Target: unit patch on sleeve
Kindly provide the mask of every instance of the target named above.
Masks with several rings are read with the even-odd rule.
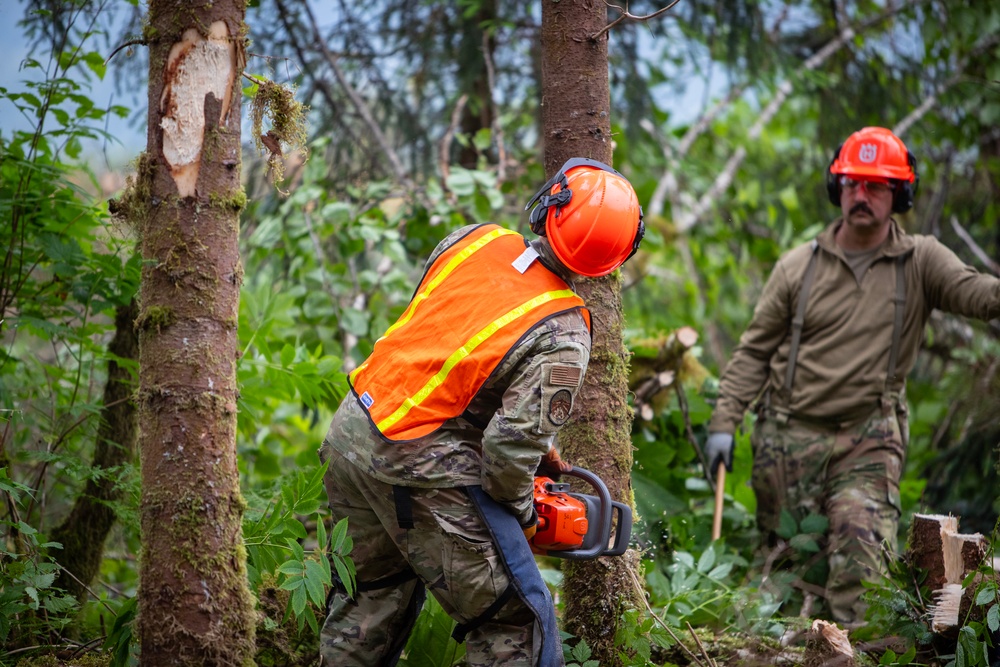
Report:
[[[550,384],[554,386],[567,386],[578,387],[581,379],[581,369],[579,366],[567,365],[553,365],[551,369],[550,378]]]
[[[548,418],[550,422],[557,426],[562,426],[568,420],[572,407],[572,394],[567,390],[563,389],[556,392],[550,399],[548,409]]]

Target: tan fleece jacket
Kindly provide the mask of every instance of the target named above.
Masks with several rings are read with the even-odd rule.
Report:
[[[839,219],[817,236],[819,247],[813,284],[809,294],[791,394],[783,389],[789,358],[792,319],[796,309],[803,275],[812,252],[811,243],[796,247],[781,257],[768,280],[750,322],[722,375],[719,400],[708,429],[712,432],[734,432],[750,402],[766,387],[770,389],[771,405],[788,409],[795,416],[841,422],[863,418],[876,406],[886,384],[894,316],[893,299],[896,290],[895,257],[905,254],[906,301],[896,380],[889,389],[899,391],[917,358],[927,320],[933,308],[960,315],[986,320],[1000,316],[1000,279],[978,273],[933,237],[906,234],[894,220],[878,256],[859,283],[834,239]]]

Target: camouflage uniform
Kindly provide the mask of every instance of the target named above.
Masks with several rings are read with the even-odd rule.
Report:
[[[533,328],[512,350],[475,397],[466,412],[425,437],[405,442],[388,442],[379,437],[353,394],[347,396],[337,411],[319,454],[331,463],[325,480],[334,522],[346,516],[353,540],[359,590],[353,601],[334,591],[321,635],[322,664],[340,667],[389,664],[405,642],[420,601],[418,580],[404,580],[411,570],[458,623],[469,623],[494,603],[510,583],[488,530],[461,487],[477,484],[527,526],[533,518],[533,475],[540,461],[568,416],[589,360],[590,333],[579,311],[554,316]],[[535,664],[534,617],[515,594],[490,621],[469,632],[466,642],[469,667]],[[393,499],[394,487],[407,487],[412,505],[412,529],[401,529]],[[555,271],[561,269],[547,245],[534,242],[543,262]],[[460,230],[440,243],[427,265],[465,231]]]
[[[896,529],[900,513],[899,483],[904,455],[905,415],[898,415],[891,405],[887,405],[856,425],[842,429],[801,423],[792,419],[783,424],[764,414],[752,436],[754,463],[752,482],[758,503],[757,516],[758,526],[772,547],[782,512],[787,510],[798,524],[811,513],[829,518],[826,552],[828,556],[827,600],[833,617],[841,621],[864,618],[864,606],[860,602],[864,581],[872,581],[881,570],[887,554],[893,554],[897,545]]]
[[[839,219],[824,229],[814,244],[804,244],[786,253],[773,269],[749,324],[722,375],[719,398],[708,432],[733,433],[750,404],[757,400],[760,416],[752,439],[754,447],[753,485],[757,495],[758,519],[764,538],[772,538],[782,509],[787,509],[799,520],[813,512],[829,517],[827,549],[830,568],[826,595],[836,621],[862,621],[864,605],[858,601],[862,580],[873,580],[882,560],[879,542],[894,550],[899,513],[898,487],[907,443],[905,377],[915,363],[927,321],[933,308],[985,320],[1000,316],[1000,280],[976,272],[933,237],[906,234],[895,221],[867,271],[859,277],[835,241]],[[792,328],[806,268],[815,253],[814,275],[802,322],[800,348],[793,355]],[[899,341],[892,355],[899,278],[906,289],[899,316]],[[787,387],[790,367],[794,381]]]

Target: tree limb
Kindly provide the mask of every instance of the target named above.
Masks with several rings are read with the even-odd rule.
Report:
[[[955,216],[950,217],[951,226],[958,236],[962,239],[977,258],[995,275],[1000,276],[1000,264],[997,264],[976,242],[972,237],[960,224]]]
[[[310,22],[314,41],[331,68],[338,82],[346,92],[352,104],[372,133],[389,163],[397,182],[409,191],[413,191],[413,185],[399,157],[394,150],[363,99],[346,78],[339,65],[337,57],[330,51],[326,42],[321,36],[315,16],[308,2],[304,0],[303,5]]]
[[[645,22],[662,14],[674,7],[680,0],[674,0],[669,5],[656,11],[651,14],[643,16],[637,16],[630,13],[625,9],[606,1],[605,3],[608,7],[621,12],[621,16],[613,21],[600,31],[589,36],[589,39],[595,40],[607,32],[616,25],[627,19],[639,22]]]
[[[696,225],[731,184],[747,153],[746,146],[739,146],[734,151],[723,170],[719,173],[711,187],[703,194],[694,207],[675,216],[675,225],[678,232],[684,232]],[[802,63],[795,75],[816,69],[853,39],[855,35],[889,18],[907,8],[927,0],[908,0],[897,5],[891,5],[883,12],[860,24],[856,27],[847,26],[839,32],[837,36]],[[774,97],[762,111],[748,132],[748,139],[752,140],[758,137],[766,124],[772,120],[793,90],[790,77],[780,84]]]

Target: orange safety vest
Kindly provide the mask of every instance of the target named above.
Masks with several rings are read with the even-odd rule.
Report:
[[[404,313],[376,343],[369,358],[348,376],[353,393],[383,437],[393,442],[420,438],[438,429],[443,423],[462,414],[499,364],[524,335],[547,318],[572,310],[579,310],[590,328],[589,314],[582,301],[562,279],[535,260],[524,268],[518,258],[532,259],[532,252],[518,233],[491,224],[479,226],[441,253],[428,269]]]

